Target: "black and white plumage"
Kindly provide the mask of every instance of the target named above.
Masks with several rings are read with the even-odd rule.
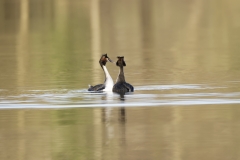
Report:
[[[112,91],[112,88],[114,83],[106,67],[106,64],[108,61],[111,62],[113,61],[106,55],[108,54],[103,54],[100,59],[99,61],[100,65],[102,68],[104,72],[105,76],[105,80],[103,84],[99,84],[94,86],[89,85],[88,91]]]
[[[125,57],[121,56],[116,57],[118,58],[118,61],[116,63],[117,66],[119,66],[120,70],[118,77],[116,81],[116,83],[113,87],[113,92],[114,92],[118,93],[123,94],[127,92],[134,92],[134,87],[130,84],[125,81],[124,70],[123,72],[123,67],[127,65],[126,64],[124,60],[124,58]]]

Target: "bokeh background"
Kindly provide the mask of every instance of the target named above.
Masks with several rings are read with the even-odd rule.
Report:
[[[68,1],[64,0],[20,0],[1,0],[0,5],[0,56],[1,72],[0,84],[1,88],[54,88],[86,88],[88,83],[95,84],[103,80],[103,75],[98,63],[100,55],[107,52],[109,57],[116,61],[116,56],[121,55],[125,56],[127,65],[126,72],[127,77],[134,85],[172,83],[199,83],[234,80],[239,79],[240,62],[240,21],[238,20],[240,15],[239,4],[237,0],[224,1],[212,0],[174,1],[158,0],[134,0],[128,1],[102,0],[80,1],[72,0]],[[114,80],[117,76],[118,69],[115,65],[107,64]]]

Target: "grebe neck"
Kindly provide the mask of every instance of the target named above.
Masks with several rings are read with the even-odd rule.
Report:
[[[105,87],[104,91],[112,91],[112,86],[113,88],[114,83],[105,65],[102,66],[102,67],[104,71],[105,76],[105,80],[104,84],[105,82]]]
[[[124,71],[123,70],[123,66],[120,66],[119,74],[116,82],[125,82]]]
[[[102,66],[105,76],[105,79],[112,79],[105,65]]]

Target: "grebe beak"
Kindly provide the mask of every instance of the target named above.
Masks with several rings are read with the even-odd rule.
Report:
[[[114,63],[108,56],[107,60],[112,63]]]

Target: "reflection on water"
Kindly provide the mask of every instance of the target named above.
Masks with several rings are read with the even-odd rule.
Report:
[[[183,1],[171,0],[133,0],[129,1],[101,0],[80,1],[76,0],[1,0],[0,5],[0,141],[0,159],[16,160],[41,159],[101,159],[108,160],[153,159],[214,160],[239,159],[238,147],[240,142],[239,137],[240,73],[240,28],[240,1],[232,0],[201,0]],[[87,84],[97,84],[103,82],[104,76],[98,62],[101,53],[107,53],[111,59],[116,60],[116,56],[124,56],[127,64],[125,68],[125,79],[135,87],[135,93],[122,96],[116,94],[87,92]],[[117,77],[118,69],[114,64],[106,64],[113,79]]]
[[[0,115],[0,135],[1,133],[0,155],[1,159],[43,159],[47,158],[56,159],[119,159],[197,159],[228,159],[229,155],[233,159],[238,159],[239,154],[235,147],[239,144],[239,105],[225,105],[219,106],[213,105],[208,107],[191,105],[183,107],[165,107],[125,108],[125,116],[121,117],[121,108],[97,108],[89,109],[85,108],[56,110],[1,110]]]

